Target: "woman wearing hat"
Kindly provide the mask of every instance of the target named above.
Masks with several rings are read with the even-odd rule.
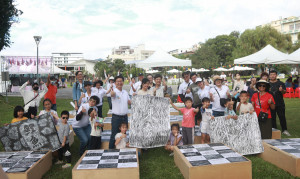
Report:
[[[215,87],[212,87],[210,90],[210,99],[213,103],[212,104],[213,116],[217,117],[220,116],[224,116],[225,108],[223,104],[221,104],[221,99],[226,99],[231,97],[229,92],[229,88],[221,83],[223,83],[223,78],[217,75],[213,77],[213,80]]]
[[[275,109],[275,102],[273,96],[269,93],[268,93],[270,85],[269,82],[268,82],[264,80],[259,80],[256,85],[256,87],[258,90],[258,92],[254,94],[253,95],[251,100],[252,102],[252,104],[256,112],[257,116],[259,116],[260,112],[267,113],[268,115],[267,119],[264,121],[258,118],[261,135],[262,139],[271,139],[272,137],[272,124],[271,113],[270,109]]]

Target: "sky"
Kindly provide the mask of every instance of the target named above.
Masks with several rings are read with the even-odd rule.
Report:
[[[83,52],[86,59],[106,58],[111,53],[111,49],[123,45],[129,45],[134,47],[140,44],[145,44],[147,50],[151,50],[162,49],[166,51],[170,51],[179,48],[188,48],[199,42],[203,42],[218,35],[227,34],[233,31],[238,31],[242,32],[247,29],[252,29],[259,25],[267,23],[280,18],[278,17],[300,16],[299,8],[300,4],[300,0],[230,0],[191,0],[187,1],[183,0],[100,0],[16,0],[17,8],[23,11],[18,24],[14,24],[11,28],[11,40],[13,43],[10,47],[1,51],[0,55],[27,56],[36,56],[36,46],[33,36],[38,35],[43,36],[39,46],[39,55],[44,56],[50,56],[54,52]]]

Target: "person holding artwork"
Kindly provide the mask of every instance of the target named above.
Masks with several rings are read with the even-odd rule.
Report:
[[[153,91],[153,95],[159,97],[164,97],[164,95],[167,91],[167,85],[164,79],[163,81],[163,85],[162,82],[162,76],[160,74],[156,74],[154,77],[155,84],[154,85],[151,89]]]
[[[140,87],[137,93],[136,94],[134,93],[133,95],[148,95],[153,96],[153,90],[149,89],[149,85],[150,83],[149,79],[145,78],[141,80],[143,81],[142,82]]]
[[[72,93],[73,99],[75,106],[75,110],[78,111],[78,109],[79,109],[81,105],[79,101],[81,96],[82,96],[82,94],[86,92],[86,88],[85,90],[84,85],[83,75],[82,71],[77,71],[75,74],[75,75],[77,79],[77,80],[73,85]]]
[[[240,98],[240,102],[237,102],[236,112],[237,110],[239,113],[239,115],[247,114],[248,113],[252,114],[254,111],[253,105],[247,101],[249,101],[249,94],[245,91],[241,91],[239,98]]]
[[[119,128],[120,132],[115,135],[115,143],[116,149],[123,149],[127,147],[129,147],[129,145],[127,137],[126,132],[128,128],[128,123],[124,122],[121,122],[119,126]]]
[[[184,108],[179,108],[173,104],[172,100],[170,98],[170,103],[173,107],[175,109],[179,111],[183,114],[182,127],[183,140],[183,144],[186,145],[193,144],[194,138],[195,117],[195,115],[199,112],[199,108],[192,108],[192,104],[193,102],[191,98],[190,97],[186,97],[184,101],[184,103],[186,107]]]
[[[173,150],[174,152],[174,146],[179,146],[183,145],[182,135],[180,133],[180,127],[178,123],[175,123],[171,125],[171,131],[169,139],[167,145],[165,147],[166,150],[171,151],[173,152],[169,155],[172,156],[174,155]]]
[[[56,164],[62,164],[63,162],[63,158],[64,154],[66,157],[66,152],[69,152],[70,154],[69,138],[70,128],[68,123],[67,122],[69,118],[69,112],[67,111],[62,111],[61,114],[61,119],[59,123],[58,124],[58,136],[61,143],[61,147],[58,151],[58,162],[57,160]],[[61,167],[63,168],[67,168],[71,167],[71,160],[68,160],[66,164]],[[70,156],[69,156],[70,158],[72,157]]]
[[[271,139],[272,137],[272,120],[271,113],[270,109],[274,110],[275,108],[275,102],[273,96],[269,93],[268,93],[270,86],[269,82],[268,82],[264,80],[259,80],[256,85],[257,90],[258,88],[258,93],[255,93],[252,97],[251,101],[254,108],[259,119],[258,120],[262,139]],[[263,113],[267,113],[267,118],[261,119],[259,117],[261,112]]]
[[[210,109],[210,99],[208,97],[204,97],[202,100],[202,106],[200,111],[201,111],[202,118],[201,127],[201,144],[208,143],[210,143],[210,129],[209,120],[214,119],[213,112],[212,114],[212,109]]]
[[[24,108],[21,106],[16,106],[14,109],[14,117],[11,122],[12,123],[18,122],[21,121],[28,119],[28,118],[24,116]]]
[[[226,117],[226,119],[232,119],[230,118],[237,120],[238,117],[235,112],[233,108],[233,106],[234,102],[228,99],[226,99],[225,108],[224,114]]]
[[[129,96],[127,91],[123,89],[124,80],[123,76],[116,76],[115,79],[116,88],[110,88],[111,95],[112,99],[112,114],[111,127],[112,125],[111,131],[111,135],[109,144],[109,148],[111,149],[115,148],[115,135],[120,132],[119,126],[120,127],[121,122],[128,124],[128,107],[131,103]]]
[[[50,99],[45,99],[43,102],[44,110],[40,111],[39,116],[44,114],[49,113],[51,116],[52,120],[54,123],[56,125],[59,119],[58,115],[56,111],[52,109],[52,104]]]

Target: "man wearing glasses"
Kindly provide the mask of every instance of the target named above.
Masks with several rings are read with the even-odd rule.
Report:
[[[73,100],[75,104],[75,109],[77,112],[81,104],[80,105],[79,100],[82,94],[85,93],[86,93],[86,91],[83,84],[84,84],[83,78],[83,74],[82,71],[77,71],[75,74],[77,81],[73,84],[73,88],[72,92]]]

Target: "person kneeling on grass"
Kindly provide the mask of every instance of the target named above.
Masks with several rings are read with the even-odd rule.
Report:
[[[116,134],[115,137],[115,141],[116,139],[115,143],[116,149],[122,149],[130,146],[129,145],[127,138],[126,132],[128,128],[128,124],[124,122],[122,122],[119,127],[119,129],[121,132]]]
[[[65,155],[67,162],[66,164],[62,166],[62,168],[66,168],[71,167],[71,158],[69,142],[69,136],[70,128],[68,123],[67,122],[69,118],[69,112],[67,111],[62,111],[61,114],[61,119],[59,123],[58,124],[59,127],[58,132],[59,139],[62,144],[61,143],[61,147],[58,151],[58,162],[57,160],[56,164],[62,164],[63,162],[63,155]]]
[[[90,116],[89,120],[91,125],[91,134],[90,148],[88,149],[92,150],[96,149],[100,149],[101,145],[101,127],[103,127],[103,118],[99,118],[96,110],[94,109],[96,108],[90,108],[88,111],[88,115]]]
[[[202,115],[201,130],[201,144],[208,143],[210,143],[210,135],[209,137],[210,129],[209,120],[214,118],[213,114],[212,109],[208,108],[210,107],[210,99],[206,97],[205,96],[202,100],[202,105],[201,110],[200,110]]]
[[[185,108],[179,108],[173,104],[172,100],[170,98],[170,103],[173,107],[175,109],[179,111],[183,114],[182,126],[183,142],[184,145],[193,144],[194,135],[195,119],[195,115],[198,113],[199,109],[200,108],[192,108],[192,100],[190,97],[186,97],[184,100]]]
[[[233,104],[234,102],[228,99],[227,98],[225,105],[226,109],[225,107],[225,113],[224,113],[226,117],[226,119],[230,119],[231,118],[235,120],[239,119],[238,118],[238,117],[234,111],[233,108]]]
[[[171,130],[170,137],[166,146],[165,147],[166,150],[171,151],[173,152],[169,155],[172,156],[173,156],[174,146],[178,146],[183,145],[182,136],[180,133],[180,128],[178,123],[176,123],[171,125]]]

